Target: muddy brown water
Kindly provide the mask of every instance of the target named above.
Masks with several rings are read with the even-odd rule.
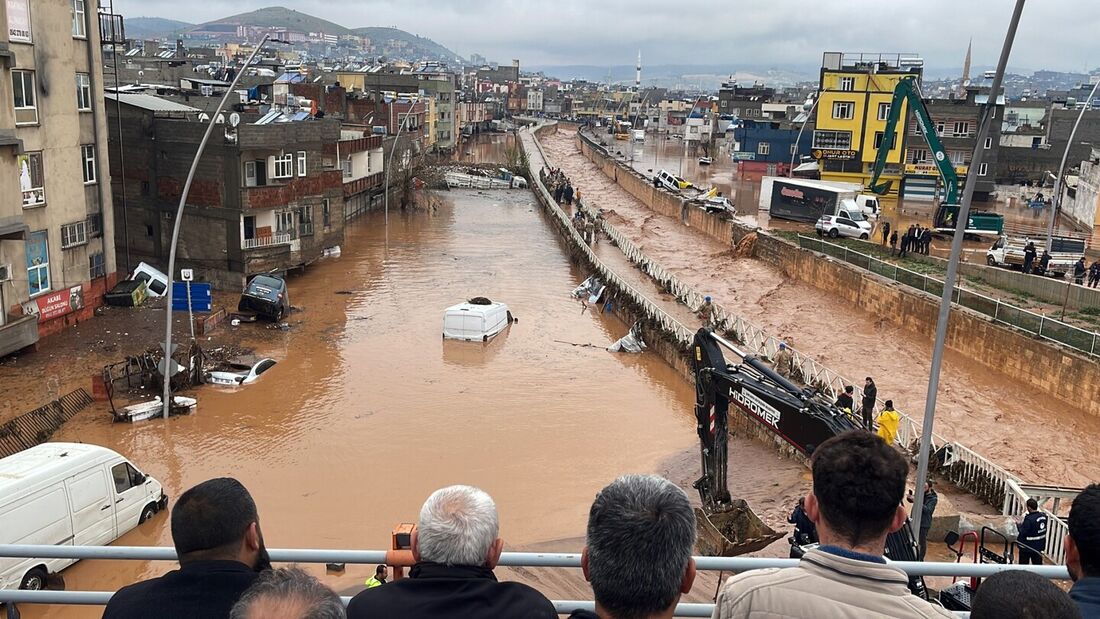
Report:
[[[573,266],[528,192],[454,192],[443,193],[442,207],[432,213],[390,213],[388,247],[382,213],[369,214],[349,225],[341,258],[321,261],[288,284],[301,320],[289,332],[258,338],[257,353],[280,361],[255,384],[234,390],[207,386],[195,391],[199,409],[190,416],[125,425],[111,423],[102,407],[81,414],[57,433],[53,440],[97,443],[119,451],[163,483],[172,500],[200,480],[227,475],[239,478],[254,493],[268,547],[384,549],[394,524],[415,521],[423,499],[434,489],[457,482],[478,485],[492,494],[500,509],[502,534],[509,548],[575,552],[581,549],[588,509],[595,492],[616,476],[632,472],[662,472],[689,490],[698,466],[691,385],[653,354],[615,355],[601,349],[629,329],[613,316],[581,311],[568,292],[587,275]],[[805,490],[806,471],[766,447],[736,440],[731,452],[741,462],[730,483],[777,528],[795,495]],[[442,309],[478,294],[507,302],[519,322],[489,344],[442,341]],[[69,590],[110,590],[172,569],[167,562],[84,561],[62,572]],[[513,570],[512,577],[530,581],[553,597],[591,597],[575,571]],[[167,514],[162,514],[121,538],[116,545],[171,545]],[[23,617],[99,617],[101,608],[26,606]],[[349,566],[346,574],[323,576],[338,591],[362,585],[372,566]],[[714,577],[707,578],[711,592],[698,588],[693,601],[705,601],[713,591]],[[596,349],[559,343],[595,343]],[[322,566],[307,567],[322,576]]]
[[[795,347],[852,380],[875,376],[880,399],[892,399],[899,409],[919,419],[924,410],[933,335],[919,335],[897,327],[887,319],[845,306],[839,298],[817,288],[792,280],[758,260],[734,257],[726,247],[666,217],[658,215],[623,190],[578,152],[572,133],[564,129],[542,139],[548,158],[565,172],[593,206],[616,211],[608,219],[658,263],[700,291],[774,335],[792,338]],[[964,444],[1021,477],[1026,482],[1079,487],[1100,479],[1100,463],[1094,456],[1094,438],[1100,434],[1100,419],[1078,408],[1065,405],[1019,383],[1012,376],[993,370],[949,349],[945,355],[937,407],[936,428],[939,433]]]

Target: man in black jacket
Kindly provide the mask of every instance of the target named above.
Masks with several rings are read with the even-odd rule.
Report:
[[[848,385],[844,387],[844,392],[836,399],[835,404],[838,408],[849,413],[852,413],[854,408],[854,398],[853,400],[854,386]]]
[[[1026,564],[1043,565],[1041,553],[1045,550],[1047,532],[1047,515],[1038,509],[1038,502],[1030,497],[1026,503],[1028,512],[1018,528],[1017,544],[1020,564]]]
[[[171,529],[180,567],[160,577],[127,586],[113,595],[105,610],[103,619],[188,619],[200,617],[207,619],[227,619],[233,606],[262,570],[271,568],[259,525],[256,505],[249,493],[239,481],[231,478],[216,478],[199,484],[181,495],[171,514]]]
[[[417,563],[410,571],[409,577],[362,591],[353,598],[347,609],[348,619],[400,618],[405,619],[487,619],[506,618],[557,619],[555,608],[541,593],[523,583],[497,582],[493,572],[503,550],[503,541],[499,537],[499,520],[495,504],[487,493],[471,486],[451,486],[435,491],[422,506],[417,527],[411,536],[411,551]]]
[[[692,552],[696,537],[696,522],[689,500],[681,489],[666,479],[652,475],[632,475],[619,478],[600,491],[591,506],[581,563],[583,573],[592,586],[596,611],[576,610],[570,617],[574,619],[655,619],[671,616],[681,596],[691,590],[696,573]]]
[[[866,377],[862,400],[862,417],[864,428],[869,431],[873,431],[873,413],[877,398],[877,388],[872,377]]]

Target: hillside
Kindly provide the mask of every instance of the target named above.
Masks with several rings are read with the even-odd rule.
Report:
[[[352,33],[369,38],[375,47],[380,50],[400,48],[406,52],[400,55],[407,57],[413,57],[454,62],[461,62],[462,58],[449,49],[430,39],[409,33],[400,29],[385,27],[365,27],[352,30]]]
[[[156,17],[137,17],[133,18],[127,17],[125,21],[125,27],[126,35],[132,39],[156,39],[174,36],[192,27],[191,23]]]
[[[352,32],[347,28],[326,20],[301,12],[283,7],[267,7],[253,11],[230,16],[195,26],[192,30],[200,30],[205,27],[217,25],[244,25],[264,27],[286,28],[290,30],[304,33],[313,32],[322,32],[335,35],[344,35]]]

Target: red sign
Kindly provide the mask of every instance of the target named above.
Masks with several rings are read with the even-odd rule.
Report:
[[[782,196],[794,198],[799,199],[804,199],[804,193],[800,190],[786,187],[782,187],[780,192]]]
[[[78,285],[69,289],[44,295],[35,299],[34,313],[39,314],[39,322],[47,321],[79,310],[84,307],[82,286]]]

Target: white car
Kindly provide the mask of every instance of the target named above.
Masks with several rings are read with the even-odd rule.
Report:
[[[870,234],[868,230],[857,222],[850,218],[841,216],[824,215],[819,218],[815,224],[815,230],[819,235],[823,235],[832,238],[842,237],[855,238],[863,240],[869,239]]]
[[[230,370],[224,371],[211,371],[206,374],[206,381],[212,384],[233,386],[252,383],[264,372],[277,363],[274,359],[265,358],[258,361],[250,367],[242,364],[230,364]]]

